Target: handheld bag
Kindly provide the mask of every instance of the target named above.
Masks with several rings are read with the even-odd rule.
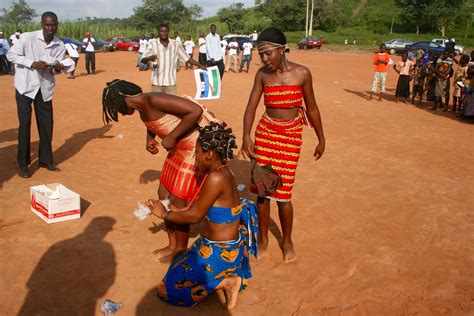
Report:
[[[256,189],[259,196],[266,196],[276,192],[277,188],[281,186],[282,182],[281,178],[277,172],[273,169],[271,165],[267,164],[267,165],[260,166],[254,158],[252,158],[251,180],[252,184]]]

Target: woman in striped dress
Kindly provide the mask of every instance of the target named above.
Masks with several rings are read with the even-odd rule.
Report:
[[[302,129],[305,124],[313,127],[319,140],[314,153],[315,158],[319,159],[325,151],[325,140],[319,111],[313,89],[311,72],[304,66],[288,61],[285,55],[286,37],[278,28],[268,28],[261,33],[257,41],[258,52],[264,65],[257,72],[244,116],[244,127],[242,153],[245,157],[254,158],[259,165],[270,165],[280,176],[282,183],[274,193],[258,194],[257,203],[259,211],[259,250],[261,255],[268,247],[268,227],[270,215],[270,200],[275,200],[278,206],[283,238],[281,246],[285,263],[296,260],[296,255],[291,237],[293,220],[293,209],[291,201],[293,187],[302,141]],[[255,117],[256,109],[263,93],[266,110],[257,126],[255,134],[255,143],[251,138],[250,134]],[[252,192],[257,193],[255,182],[251,188]],[[303,106],[303,99],[306,106]]]

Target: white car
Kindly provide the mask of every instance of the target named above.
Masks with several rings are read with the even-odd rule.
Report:
[[[454,49],[456,54],[463,54],[464,50],[465,50],[464,46],[456,44],[455,43]],[[432,39],[432,42],[435,42],[443,46],[444,47],[446,42],[450,41],[447,39]]]

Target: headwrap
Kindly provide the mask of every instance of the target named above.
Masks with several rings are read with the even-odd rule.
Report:
[[[257,43],[258,53],[260,53],[282,47],[286,47],[287,41],[284,33],[280,30],[274,27],[269,27],[260,34],[257,39]],[[264,45],[271,46],[262,50],[260,48]]]

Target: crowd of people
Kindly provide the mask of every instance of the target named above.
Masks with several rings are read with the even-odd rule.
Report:
[[[470,55],[456,55],[453,44],[448,42],[442,54],[438,54],[427,51],[419,50],[413,53],[408,46],[401,57],[401,61],[394,64],[386,50],[385,44],[380,44],[379,51],[374,57],[375,72],[369,99],[371,101],[380,84],[379,99],[381,101],[385,92],[385,83],[387,75],[387,66],[392,63],[394,71],[399,75],[395,92],[396,102],[401,99],[408,104],[411,95],[411,103],[414,104],[417,97],[419,98],[418,104],[421,108],[428,102],[433,103],[432,110],[436,111],[441,108],[446,112],[458,113],[461,118],[471,121],[474,119],[474,103],[472,92],[474,88],[474,50]],[[452,104],[450,101],[452,95]]]
[[[317,140],[314,144],[314,159],[321,158],[325,150],[325,138],[320,114],[314,93],[312,74],[307,67],[290,61],[286,54],[287,41],[283,31],[273,27],[265,29],[257,38],[256,48],[262,64],[256,73],[243,118],[243,134],[240,152],[244,158],[252,160],[251,190],[256,196],[256,203],[239,198],[236,181],[228,163],[233,158],[238,144],[232,129],[197,102],[189,98],[177,96],[176,75],[181,61],[187,68],[217,66],[222,77],[232,64],[237,72],[239,46],[234,38],[227,46],[217,33],[217,26],[212,23],[208,36],[200,32],[198,62],[194,58],[194,43],[189,35],[183,44],[177,32],[174,39],[169,39],[169,26],[162,24],[158,30],[158,36],[141,40],[136,63],[140,70],[151,68],[151,92],[146,93],[136,84],[119,79],[108,82],[102,92],[103,123],[118,122],[119,115],[132,115],[137,111],[146,129],[146,150],[155,155],[162,146],[168,153],[163,165],[156,197],[145,202],[152,213],[164,221],[169,244],[157,254],[161,261],[169,264],[169,269],[157,287],[158,297],[167,303],[178,306],[194,306],[214,291],[228,310],[236,306],[238,293],[246,288],[252,276],[249,257],[265,254],[269,241],[270,202],[276,201],[282,230],[281,250],[284,262],[294,262],[297,257],[292,239],[293,217],[292,192],[302,145],[303,126],[313,128]],[[39,166],[54,172],[61,171],[54,163],[52,151],[53,112],[52,101],[55,85],[55,76],[64,69],[63,60],[68,49],[75,50],[55,37],[58,27],[58,17],[52,12],[45,12],[41,17],[42,30],[26,33],[6,52],[7,60],[17,66],[14,81],[19,122],[18,153],[19,177],[29,178],[31,105],[35,108],[40,139]],[[416,52],[412,57],[407,51],[393,68],[399,75],[395,97],[407,100],[410,95],[410,82],[414,80],[412,103],[418,95],[421,102],[425,93],[433,103],[435,111],[445,97],[444,109],[448,110],[449,92],[452,85],[454,100],[452,110],[468,116],[472,111],[472,96],[474,67],[472,57],[454,57],[449,49],[441,56]],[[370,99],[377,90],[377,85],[381,85],[379,100],[383,99],[387,69],[391,61],[383,43],[374,58],[376,69]],[[188,250],[189,225],[204,222],[204,229],[199,237]],[[243,46],[239,72],[246,62],[248,73],[253,47],[248,40]],[[265,110],[256,127],[255,134],[251,135],[258,106],[262,97]],[[95,69],[93,47],[86,56],[87,71],[94,75]],[[94,41],[87,33],[84,42],[89,48]]]

